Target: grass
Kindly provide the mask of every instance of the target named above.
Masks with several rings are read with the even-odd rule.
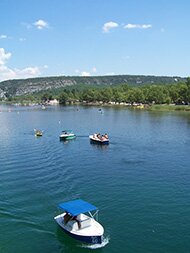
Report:
[[[149,108],[149,110],[153,110],[164,111],[190,111],[190,105],[172,105],[174,104],[170,105],[165,104],[161,105],[155,104],[153,106],[152,104]]]

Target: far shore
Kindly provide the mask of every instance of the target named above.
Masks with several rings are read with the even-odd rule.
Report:
[[[25,106],[42,106],[43,110],[45,106],[55,105],[53,106],[60,105],[67,106],[71,105],[78,106],[76,105],[88,106],[107,107],[125,107],[131,109],[143,110],[154,111],[181,111],[190,112],[190,105],[186,105],[166,104],[156,104],[154,103],[150,104],[134,103],[114,102],[107,102],[109,103],[101,102],[93,102],[81,101],[83,102],[78,101],[74,101],[66,102],[64,105],[59,103],[58,101],[54,103],[51,101],[50,101],[43,103],[35,103],[30,102],[16,103],[4,101],[1,101],[0,104],[5,105]]]
[[[90,102],[92,103],[83,102],[78,104],[81,105],[93,106],[106,107],[126,107],[130,109],[140,110],[157,111],[183,111],[190,112],[190,105],[184,105],[166,104],[154,104],[156,103],[151,104],[133,103],[132,104],[128,103],[121,103],[117,102],[107,103],[102,103],[94,102],[96,103]]]

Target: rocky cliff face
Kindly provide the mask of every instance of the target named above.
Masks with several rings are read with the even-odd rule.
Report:
[[[29,81],[24,83],[19,87],[17,89],[15,95],[17,96],[25,94],[29,94],[31,93],[53,89],[61,88],[66,86],[75,85],[76,83],[72,81],[68,80],[58,80],[54,81],[48,80],[42,80],[38,82]]]
[[[22,95],[29,94],[36,92],[44,91],[48,90],[61,88],[77,84],[75,80],[65,79],[60,77],[60,78],[54,77],[56,78],[48,77],[46,78],[37,78],[29,79],[11,80],[5,81],[0,83],[0,98],[5,98],[9,96],[18,96]]]
[[[1,88],[0,90],[0,98],[2,99],[6,99],[6,94]]]

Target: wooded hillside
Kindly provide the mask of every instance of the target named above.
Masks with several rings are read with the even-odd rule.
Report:
[[[10,97],[18,96],[23,95],[27,95],[38,92],[63,88],[70,86],[76,86],[77,88],[84,87],[102,87],[115,86],[123,84],[126,84],[130,86],[140,86],[153,84],[160,85],[174,84],[180,82],[185,82],[186,78],[177,77],[157,76],[130,75],[116,75],[112,76],[103,76],[81,77],[74,76],[72,77],[68,76],[50,77],[35,78],[14,80],[9,80],[0,82],[0,99],[6,99]]]

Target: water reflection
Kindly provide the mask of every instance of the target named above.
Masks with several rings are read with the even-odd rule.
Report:
[[[59,141],[64,144],[65,144],[65,145],[73,142],[77,139],[74,139],[66,140],[62,138],[59,138]]]
[[[62,249],[61,252],[65,252],[64,253],[68,252],[70,253],[72,249],[73,249],[77,250],[75,248],[77,247],[78,248],[81,243],[71,237],[64,232],[61,228],[57,227],[56,233],[56,237],[58,240],[60,244]]]
[[[102,150],[107,150],[109,147],[109,145],[105,144],[94,143],[93,141],[90,141],[91,146],[95,149]]]

